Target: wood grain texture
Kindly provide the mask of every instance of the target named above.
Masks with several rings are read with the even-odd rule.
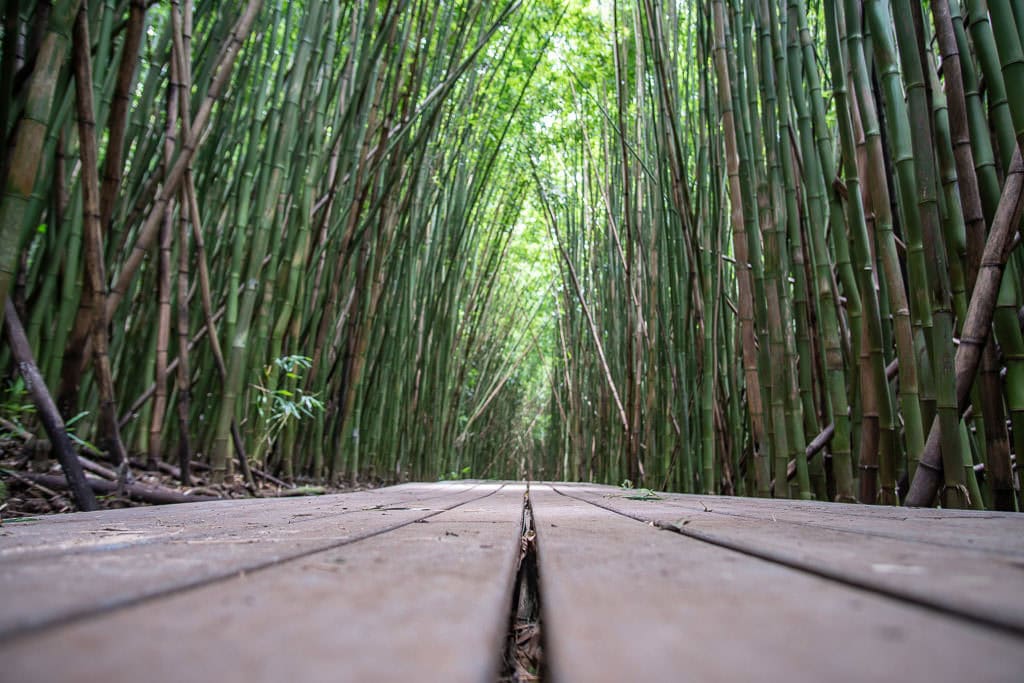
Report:
[[[368,539],[160,599],[157,603],[141,604],[0,645],[4,680],[23,681],[108,681],[139,680],[138,662],[143,664],[146,681],[218,680],[225,681],[494,681],[507,622],[521,529],[523,487],[506,489],[436,516]]]
[[[898,507],[796,500],[780,500],[656,492],[660,500],[642,502],[655,502],[668,508],[677,507],[683,510],[707,512],[743,518],[765,519],[896,539],[917,543],[929,543],[944,547],[954,547],[1024,557],[1024,515],[1005,512]],[[559,482],[556,488],[572,495],[586,494],[621,498],[631,493],[617,487]]]
[[[660,529],[536,486],[531,495],[536,526],[548,664],[554,681],[739,681],[743,680],[856,681],[890,677],[908,662],[914,662],[914,680],[1017,681],[1024,662],[1024,640],[999,631],[987,629],[891,599]]]
[[[317,517],[415,503],[420,504],[470,490],[479,484],[472,483],[408,484],[332,495],[286,498],[251,498],[179,505],[136,507],[87,513],[41,516],[0,527],[0,564],[11,561],[23,561],[37,557],[52,556],[111,543],[122,545],[131,542],[151,542],[167,536],[202,535],[212,532],[244,532],[257,524],[280,521],[310,513]]]
[[[864,529],[852,529],[795,521],[791,506],[752,501],[737,514],[720,513],[731,501],[710,497],[684,499],[658,494],[663,500],[637,500],[629,498],[630,492],[605,488],[556,488],[562,492],[641,520],[676,529],[679,533],[840,580],[987,623],[1001,626],[1024,635],[1024,559],[1016,553],[998,553],[990,546],[985,553],[955,542],[970,532],[932,517],[929,521],[933,538],[941,532],[950,543],[921,542],[866,533]],[[1002,521],[1002,542],[1024,544],[1024,526],[1024,516],[1006,515]],[[954,521],[970,521],[973,528],[989,521],[987,513],[966,515],[962,512],[953,517]]]
[[[14,549],[20,536],[26,536],[32,551],[5,554],[0,565],[0,639],[39,628],[200,585],[387,531],[493,493],[496,485],[434,487],[409,487],[377,493],[356,493],[314,498],[268,501],[230,501],[155,508],[143,508],[49,518],[27,525],[11,524],[3,548]]]
[[[520,546],[525,485],[463,482],[413,485],[315,498],[215,503],[76,514],[4,526],[0,550],[0,682],[67,681],[325,681],[494,681],[503,647]],[[892,676],[914,661],[914,680],[1018,681],[1024,666],[1019,517],[1001,514],[908,510],[660,494],[659,499],[635,500],[622,488],[558,484],[531,487],[548,673],[556,683],[617,681],[858,680]],[[973,534],[979,547],[963,542]]]

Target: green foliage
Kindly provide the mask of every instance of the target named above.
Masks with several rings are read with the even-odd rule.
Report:
[[[306,420],[313,419],[325,409],[321,400],[314,394],[305,392],[301,387],[295,386],[302,378],[300,371],[309,369],[313,363],[310,357],[299,355],[281,356],[263,368],[261,380],[256,384],[250,385],[255,389],[254,400],[257,413],[262,423],[258,428],[261,435],[260,443],[268,447],[288,425],[301,423]],[[294,388],[269,388],[268,385],[277,387],[282,379],[292,381],[287,383]]]
[[[627,495],[620,496],[627,499],[649,501],[662,499],[655,492],[648,488],[634,488],[634,482],[629,479],[624,479],[619,486],[622,489],[631,493]]]
[[[35,408],[28,395],[28,390],[22,377],[18,375],[13,381],[7,381],[0,403],[0,415],[17,424],[21,424],[20,420],[26,418],[35,413]]]
[[[195,435],[195,453],[209,459],[214,479],[232,474],[232,427],[241,428],[242,449],[271,470],[291,476],[460,479],[468,476],[619,481],[632,500],[658,500],[650,487],[711,493],[790,494],[784,473],[792,461],[800,496],[851,498],[855,458],[866,503],[876,482],[892,503],[922,454],[926,416],[941,406],[946,436],[956,433],[951,378],[931,371],[954,363],[971,287],[961,281],[950,302],[929,300],[950,286],[925,275],[948,243],[951,273],[963,280],[969,231],[958,210],[992,221],[1016,139],[1006,89],[989,23],[968,18],[958,69],[937,71],[949,58],[925,32],[920,52],[937,98],[902,62],[919,60],[911,22],[890,17],[889,3],[617,3],[593,0],[441,1],[425,3],[261,3],[231,65],[220,63],[244,2],[199,4],[187,39],[174,34],[173,3],[148,4],[126,120],[114,121],[119,53],[132,33],[128,2],[89,5],[93,60],[98,160],[123,157],[121,186],[109,195],[99,271],[112,277],[109,352],[115,408],[139,412],[124,428],[130,449],[168,456],[166,433]],[[33,120],[47,122],[36,182],[8,223],[26,234],[5,256],[0,285],[15,281],[29,341],[61,405],[83,404],[68,428],[86,436],[99,394],[89,371],[71,378],[64,361],[83,345],[89,302],[81,297],[89,231],[84,229],[82,142],[67,65],[53,63],[46,103]],[[974,415],[1011,423],[1015,456],[1024,450],[1024,404],[1012,389],[1022,372],[1020,253],[1006,267],[1008,287],[995,337],[1006,372]],[[972,458],[1013,498],[1012,468],[978,438],[961,469],[951,442],[942,449],[965,482],[975,483]],[[950,140],[969,140],[987,206],[967,208],[970,183],[958,184]],[[33,409],[19,380],[4,387],[0,415],[12,425],[33,427]],[[12,82],[5,133],[13,145],[21,135],[19,103],[36,101]],[[832,469],[802,455],[804,445],[831,425]],[[31,36],[44,15],[24,1],[9,28]],[[203,124],[187,150],[168,104]],[[968,103],[971,130],[949,131],[953,104]],[[184,84],[187,101],[169,98],[172,59]],[[965,96],[941,97],[958,71],[970,82]],[[1008,435],[976,422],[969,429],[1002,444]],[[888,384],[883,371],[896,359],[900,381]],[[156,376],[176,359],[182,378]],[[168,214],[182,230],[158,234]]]
[[[86,440],[77,434],[77,425],[89,415],[89,411],[81,411],[66,422],[65,426],[68,437],[77,445],[95,455],[103,456],[103,451],[94,444]]]
[[[19,375],[12,381],[7,382],[0,403],[0,417],[16,427],[29,432],[32,419],[35,414],[35,406],[30,400],[23,378]],[[14,435],[8,430],[0,427],[0,438],[9,438]]]
[[[662,498],[648,488],[642,488],[636,489],[634,494],[622,496],[627,499],[636,500],[648,501],[661,500]]]
[[[458,471],[453,471],[439,474],[437,478],[438,481],[453,481],[471,478],[471,466],[467,465]]]

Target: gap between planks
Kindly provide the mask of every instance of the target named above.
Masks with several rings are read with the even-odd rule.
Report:
[[[694,538],[671,535],[614,510],[538,486],[532,488],[547,640],[546,660],[556,680],[595,683],[629,681],[674,681],[683,678],[705,681],[750,680],[767,674],[773,681],[864,680],[887,675],[908,661],[914,662],[916,679],[998,681],[1016,680],[1024,663],[1019,637],[993,631],[910,604]]]

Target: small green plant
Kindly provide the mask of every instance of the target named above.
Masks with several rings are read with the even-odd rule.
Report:
[[[438,481],[452,481],[470,478],[471,474],[471,466],[466,466],[457,472],[456,471],[452,471],[446,474],[442,472],[438,477]]]
[[[24,422],[36,413],[35,408],[29,397],[27,388],[22,377],[18,377],[7,383],[0,405],[0,416],[17,427],[30,432]],[[0,438],[6,438],[11,430],[2,429],[0,433]]]
[[[634,483],[629,479],[624,479],[620,486],[621,490],[630,491],[630,495],[625,495],[621,497],[633,500],[661,500],[661,497],[648,488],[644,488],[634,489]]]
[[[88,415],[88,411],[82,411],[67,421],[65,424],[66,431],[69,438],[82,449],[97,455],[102,455],[103,453],[96,445],[80,437],[76,433],[75,425]]]
[[[324,412],[324,405],[315,394],[306,392],[298,385],[302,378],[300,372],[311,367],[313,359],[302,355],[291,355],[278,358],[271,364],[264,367],[259,383],[251,386],[256,390],[255,400],[257,412],[262,421],[260,442],[261,447],[271,445],[280,433],[290,424],[297,424],[306,419],[315,418],[317,414]]]
[[[0,439],[8,438],[13,434],[32,433],[32,419],[36,412],[35,406],[30,399],[27,388],[22,377],[18,377],[12,381],[8,382],[0,404],[0,415],[8,424],[6,429],[0,427]],[[94,444],[76,434],[76,426],[89,415],[89,411],[82,411],[66,421],[65,428],[67,434],[71,441],[84,451],[97,455],[102,455],[102,451]]]
[[[661,497],[648,488],[635,489],[635,491],[630,495],[624,496],[625,498],[633,500],[643,500],[647,501],[656,500],[661,500]]]

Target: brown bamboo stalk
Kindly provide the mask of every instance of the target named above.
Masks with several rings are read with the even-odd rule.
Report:
[[[956,355],[955,369],[958,410],[963,413],[988,338],[1003,271],[1024,211],[1024,165],[1019,147],[1014,154],[997,210],[982,257],[974,291],[968,309]],[[938,421],[933,421],[922,458],[907,495],[906,504],[910,506],[928,506],[932,504],[942,480],[942,465]]]
[[[160,226],[159,247],[157,262],[157,326],[155,364],[155,390],[150,422],[147,465],[153,469],[161,459],[163,447],[163,428],[167,405],[167,386],[171,315],[171,254],[173,241],[174,203],[170,201],[165,205],[163,219]],[[176,40],[169,69],[170,79],[167,97],[166,133],[163,146],[164,168],[170,167],[177,144],[177,122],[179,111],[179,94],[181,90],[178,45]]]
[[[194,155],[208,132],[207,125],[211,116],[213,107],[227,83],[236,58],[262,6],[262,0],[249,0],[243,13],[235,25],[218,58],[211,84],[199,109],[189,128],[190,132],[183,144],[183,148],[164,179],[164,183],[152,209],[139,231],[134,244],[106,299],[107,316],[112,316],[121,302],[158,233],[164,214],[164,209],[176,193]]]
[[[87,4],[83,1],[74,26],[73,55],[79,139],[81,158],[81,178],[83,193],[85,267],[89,288],[97,294],[103,291],[104,274],[102,236],[99,218],[99,192],[97,156],[93,102],[93,84],[91,70],[91,51]],[[100,396],[100,434],[105,448],[116,463],[123,465],[127,463],[127,455],[120,435],[112,373],[108,348],[108,323],[101,297],[91,297],[92,332],[91,336],[94,370]]]
[[[129,484],[122,488],[125,494],[142,502],[153,504],[174,504],[220,500],[215,496],[185,494],[175,490],[160,486],[149,486],[141,484]],[[24,473],[20,475],[31,481],[55,488],[61,488],[66,484],[61,478],[51,475],[31,473]],[[106,494],[114,494],[121,490],[118,484],[100,479],[88,478],[86,481],[91,490]]]
[[[28,391],[38,412],[55,454],[63,469],[67,487],[71,490],[78,508],[84,511],[96,510],[98,506],[94,495],[86,483],[85,477],[69,437],[64,423],[37,367],[21,322],[11,300],[8,297],[5,301],[5,327],[9,344]]]
[[[189,187],[193,184],[190,168],[186,173],[185,183],[180,192],[180,210],[178,229],[177,332],[178,343],[177,396],[179,478],[183,485],[189,486],[191,478],[190,465],[192,459],[190,440],[191,373],[189,341],[189,250],[192,204],[189,200]],[[180,50],[179,69],[180,88],[178,98],[180,124],[183,133],[190,119],[189,95],[191,82],[191,56],[192,0],[184,0],[184,21],[174,21],[174,28],[176,36],[175,53]],[[172,6],[172,18],[177,18],[177,6]],[[211,331],[214,340],[217,335]]]
[[[973,293],[985,243],[985,221],[971,143],[959,50],[956,40],[948,0],[932,0],[931,5],[942,61],[951,135],[956,163],[957,179],[966,230],[966,284],[968,297]],[[996,498],[996,509],[1012,509],[1012,472],[1010,468],[1009,444],[998,374],[995,344],[990,335],[983,352],[980,392],[987,445],[988,463]],[[1010,491],[1009,498],[1004,494],[1008,487]]]
[[[216,327],[217,319],[223,315],[223,311],[214,314],[213,307],[210,280],[201,218],[193,176],[190,170],[186,174],[185,187],[186,201],[192,228],[192,234],[195,241],[197,270],[198,271],[200,299],[205,321],[205,328],[210,340],[211,351],[219,373],[223,380],[227,374],[226,366]]]
[[[129,18],[126,27],[119,68],[108,123],[108,138],[100,200],[100,219],[102,228],[107,229],[110,223],[120,187],[123,170],[123,151],[133,79],[138,61],[146,9],[146,0],[131,0]]]
[[[736,271],[738,290],[743,362],[753,441],[759,494],[767,494],[769,485],[768,464],[760,449],[766,443],[763,417],[761,382],[757,365],[757,333],[754,326],[753,287],[740,183],[738,143],[731,97],[731,84],[726,56],[725,24],[726,18],[723,3],[717,0],[713,4],[714,42],[714,62],[718,77],[719,105],[725,142],[725,152],[731,207],[730,215],[737,266]]]

